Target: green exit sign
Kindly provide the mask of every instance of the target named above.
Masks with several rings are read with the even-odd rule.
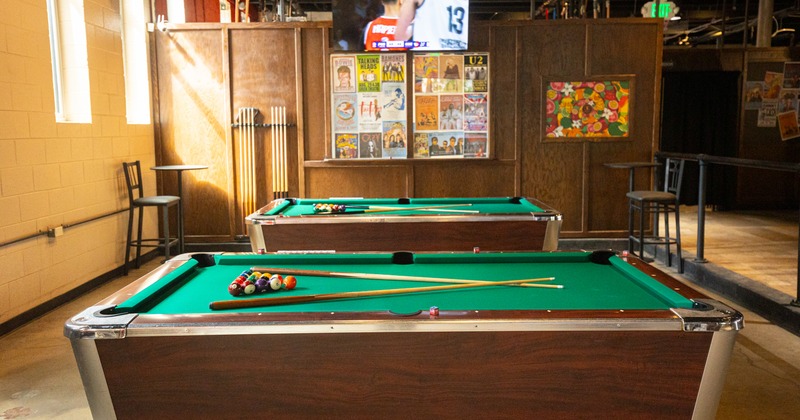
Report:
[[[658,3],[657,8],[654,1],[651,1],[644,4],[641,10],[643,17],[670,19],[674,17],[678,13],[679,9],[676,4],[670,1],[662,1]]]

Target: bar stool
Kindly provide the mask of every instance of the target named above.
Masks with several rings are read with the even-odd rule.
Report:
[[[655,245],[654,256],[657,252],[658,246],[665,245],[667,254],[667,265],[671,267],[671,259],[670,244],[676,244],[679,272],[683,273],[683,264],[680,234],[680,193],[683,175],[684,159],[666,159],[663,191],[653,190],[639,190],[627,192],[626,196],[629,200],[629,228],[628,245],[630,252],[634,254],[634,243],[638,243],[638,257],[643,259],[644,245]],[[653,236],[645,236],[645,221],[648,214],[654,215]],[[671,237],[669,226],[669,213],[674,213],[675,223],[675,235]],[[664,218],[664,236],[659,236],[658,219],[663,212]],[[634,228],[634,212],[639,212],[639,228],[637,233]]]
[[[165,258],[170,259],[170,250],[173,245],[181,246],[180,237],[171,238],[169,232],[169,208],[178,206],[180,198],[176,196],[143,196],[143,190],[140,161],[122,163],[128,189],[129,205],[129,218],[124,268],[124,272],[127,276],[131,248],[136,246],[136,268],[140,268],[140,256],[142,247],[164,247]],[[163,237],[151,239],[142,239],[143,219],[143,211],[145,207],[160,207],[162,215]],[[139,208],[137,240],[133,240],[132,235],[134,211]],[[179,231],[182,221],[178,217]],[[153,241],[157,244],[146,244]]]

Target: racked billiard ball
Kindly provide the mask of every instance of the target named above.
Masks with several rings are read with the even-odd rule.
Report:
[[[235,282],[230,284],[228,288],[228,292],[233,296],[238,296],[243,293],[243,288],[237,283]]]

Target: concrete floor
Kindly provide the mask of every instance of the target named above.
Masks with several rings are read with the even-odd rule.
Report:
[[[91,417],[78,370],[69,342],[63,335],[63,325],[67,319],[156,267],[158,262],[154,261],[124,277],[120,277],[81,297],[52,311],[20,328],[0,337],[0,419],[86,419]],[[704,290],[707,294],[740,310],[745,316],[745,327],[738,336],[718,412],[718,419],[781,419],[796,418],[800,412],[800,338],[745,309],[741,305]],[[712,261],[723,256],[712,251],[706,255]],[[796,236],[795,241],[787,240],[787,246],[793,248],[796,256]],[[662,269],[685,281],[672,269]],[[688,222],[684,227],[691,234],[691,226]],[[793,224],[794,236],[798,225]],[[718,247],[707,242],[713,250]],[[688,246],[692,239],[685,239]],[[796,270],[790,266],[786,271]],[[739,261],[744,257],[732,258]],[[746,225],[752,225],[752,219]]]

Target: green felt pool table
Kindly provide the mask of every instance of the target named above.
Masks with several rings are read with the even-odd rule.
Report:
[[[637,259],[600,252],[400,253],[276,254],[183,254],[67,321],[65,334],[71,341],[95,418],[245,418],[254,416],[262,418],[551,418],[609,416],[613,418],[714,418],[736,332],[744,325],[741,314]],[[212,311],[209,303],[442,285],[437,283],[298,275],[296,289],[236,297],[229,295],[228,286],[243,270],[260,266],[485,281],[555,277],[547,282],[564,288],[545,288],[502,285]]]
[[[559,212],[533,198],[513,197],[486,197],[480,198],[384,198],[278,199],[245,218],[253,252],[260,252],[324,250],[357,252],[394,251],[472,251],[475,247],[485,251],[549,251],[557,249],[562,216]],[[323,203],[350,206],[371,206],[371,209],[346,208],[344,213],[322,214],[314,211],[314,205]],[[390,208],[399,210],[379,210],[374,207]]]

